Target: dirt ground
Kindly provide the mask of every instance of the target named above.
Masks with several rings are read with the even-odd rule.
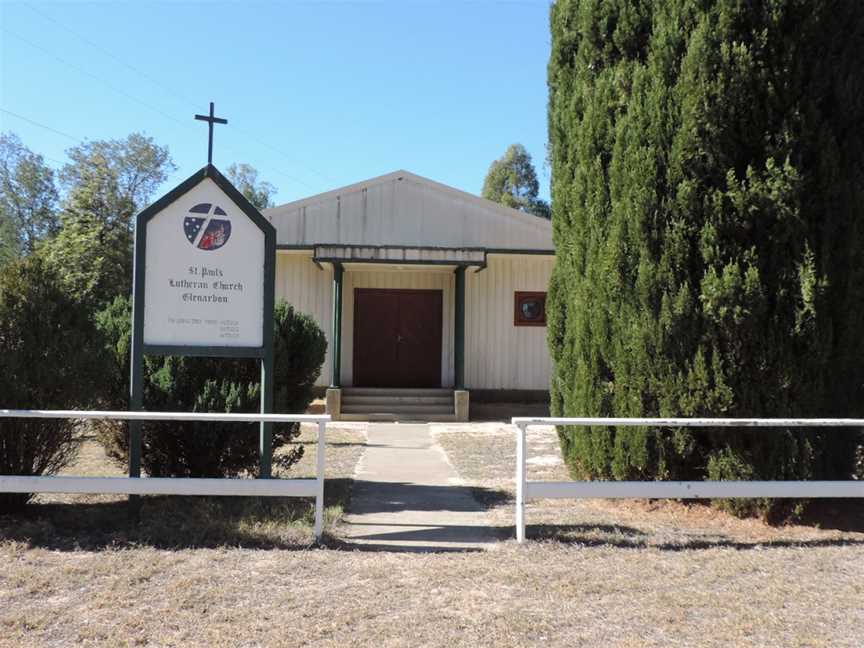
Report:
[[[5,646],[464,646],[831,646],[860,647],[864,629],[864,564],[859,553],[842,546],[778,547],[744,551],[728,547],[678,551],[650,548],[632,550],[609,546],[585,547],[544,541],[524,548],[508,542],[491,552],[451,554],[362,553],[333,550],[257,550],[224,548],[171,551],[150,548],[61,552],[6,542],[0,551],[5,567],[0,582],[0,645]]]
[[[803,519],[804,523],[773,526],[756,519],[740,519],[700,503],[682,503],[674,501],[596,500],[535,500],[526,503],[526,534],[531,539],[552,539],[585,545],[702,547],[707,546],[760,546],[766,543],[801,543],[851,542],[853,546],[864,543],[864,501],[826,501]],[[503,531],[512,529],[514,523],[516,442],[515,429],[504,423],[434,424],[433,435],[445,451],[466,485],[473,486],[478,497],[489,505],[491,523]],[[527,432],[527,475],[529,480],[550,481],[570,479],[562,458],[555,429],[551,426],[530,426]]]
[[[462,478],[489,507],[489,519],[503,540],[488,551],[419,553],[348,550],[338,539],[338,521],[365,438],[362,423],[328,432],[329,535],[322,549],[310,546],[309,506],[288,509],[241,506],[235,510],[194,497],[152,506],[149,536],[116,521],[119,503],[44,500],[25,517],[0,518],[0,646],[27,646],[495,646],[861,646],[864,635],[864,537],[859,510],[823,518],[821,525],[772,527],[757,520],[741,521],[701,505],[557,500],[531,503],[528,510],[528,544],[512,542],[515,435],[506,425],[484,424],[434,426],[433,432]],[[529,434],[530,479],[558,479],[566,476],[553,430],[540,428]],[[89,445],[74,474],[106,474],[100,447]],[[311,473],[315,455],[311,446],[295,475]],[[314,433],[304,429],[304,442],[314,443]],[[97,514],[89,508],[109,505]]]

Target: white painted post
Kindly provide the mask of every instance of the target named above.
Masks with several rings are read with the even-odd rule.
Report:
[[[525,539],[525,497],[526,475],[526,423],[517,423],[517,459],[516,463],[517,467],[516,474],[516,528],[517,542],[522,543]]]
[[[315,519],[314,532],[316,540],[320,541],[323,533],[324,499],[325,445],[325,437],[326,423],[321,420],[318,425],[317,464],[316,481],[315,514]]]

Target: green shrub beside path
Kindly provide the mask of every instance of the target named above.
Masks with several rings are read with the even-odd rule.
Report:
[[[147,475],[165,477],[224,477],[258,473],[259,438],[257,425],[222,422],[147,422],[142,425],[142,466]],[[145,360],[144,403],[147,410],[239,413],[260,411],[260,364],[257,360],[239,359],[149,356]],[[274,310],[274,411],[282,413],[303,413],[313,399],[313,388],[324,361],[327,343],[323,332],[311,318],[281,300]],[[120,298],[99,314],[99,327],[109,339],[109,348],[115,359],[116,385],[112,397],[120,409],[125,409],[128,362],[130,307],[127,299]],[[103,427],[100,438],[110,456],[122,463],[127,461],[128,435],[125,424]],[[273,452],[295,440],[299,424],[273,424]],[[302,449],[280,454],[275,459],[284,468],[290,467],[302,454]]]

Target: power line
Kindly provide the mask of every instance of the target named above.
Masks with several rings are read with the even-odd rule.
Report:
[[[185,130],[188,126],[187,122],[183,121],[176,117],[148,103],[141,100],[118,88],[111,83],[77,65],[70,62],[10,30],[5,27],[0,27],[1,30],[15,37],[34,48],[89,77],[98,81],[113,91],[181,125]],[[314,190],[315,188],[297,177],[277,168],[272,168],[275,172],[291,182],[297,184],[302,185],[310,189]],[[222,144],[223,148],[238,154],[236,150]]]
[[[0,111],[30,124],[51,132],[62,136],[79,143],[84,143],[84,141],[72,135],[56,129],[4,108],[0,107]],[[66,165],[69,161],[63,161],[40,153],[39,155],[45,159],[53,162],[58,165]],[[178,176],[178,172],[174,172],[165,176],[165,180]]]
[[[175,99],[186,103],[198,109],[198,102],[168,86],[161,81],[154,78],[114,54],[105,48],[62,23],[55,18],[28,4],[28,8],[45,19],[57,25],[69,33],[75,36],[85,43],[101,52],[113,60],[139,75],[144,79],[160,87]],[[260,145],[264,146],[292,163],[297,163],[296,159],[269,143],[261,139],[249,132],[238,128],[234,125],[234,130]],[[332,182],[333,178],[306,164],[307,169],[328,182]],[[306,186],[311,188],[310,185],[300,182]],[[295,177],[294,182],[299,182]]]
[[[186,123],[167,113],[128,93],[82,67],[68,61],[39,45],[2,26],[1,30],[60,62],[101,83],[113,91],[160,114],[165,117],[180,124],[185,127]]]
[[[122,59],[103,47],[74,30],[53,17],[38,9],[32,4],[26,4],[27,8],[43,18],[53,23],[116,62],[126,67],[151,83],[158,85],[176,98],[180,95],[184,102],[195,103],[192,99],[181,95],[174,89],[168,87],[159,80],[152,77],[133,65]]]
[[[35,126],[69,139],[78,143],[85,143],[82,139],[49,126],[12,111],[0,107],[0,111],[11,116]],[[313,188],[298,179],[294,178],[287,174],[276,169],[277,173],[281,174],[287,178],[291,179],[295,182],[303,184],[308,187]],[[51,160],[59,164],[65,164],[65,162],[42,155],[47,159]],[[177,176],[177,173],[167,175],[165,179]],[[229,147],[225,147],[230,151],[234,150]]]
[[[247,138],[251,139],[261,145],[266,147],[285,158],[289,160],[289,157],[278,149],[248,132],[241,129],[236,129],[236,126],[235,129],[242,134],[245,134]],[[314,173],[323,179],[329,182],[333,182],[334,179],[307,165],[308,170]]]
[[[0,111],[30,124],[51,132],[62,136],[79,143],[85,143],[84,141],[72,135],[56,129],[4,108],[0,107]],[[39,153],[40,156],[59,165],[64,165],[69,162],[64,161]],[[166,176],[166,180],[179,175],[176,171]]]
[[[84,143],[84,141],[72,135],[59,130],[4,108],[0,107],[0,111],[30,124],[51,132],[62,136],[79,143]],[[67,164],[67,162],[56,159],[43,154],[38,154],[46,159],[61,165]],[[166,175],[166,180],[175,177],[180,177],[176,171]]]
[[[33,125],[80,143],[82,140],[74,136],[41,123],[16,113],[0,107],[0,111],[23,121],[27,122]]]

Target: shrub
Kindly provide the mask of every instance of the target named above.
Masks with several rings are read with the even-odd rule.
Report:
[[[85,307],[70,298],[61,286],[59,279],[37,256],[5,266],[0,273],[0,407],[15,409],[70,409],[91,407],[100,381],[104,379],[106,367],[101,341]],[[78,447],[74,421],[63,419],[0,419],[0,475],[51,475],[73,460]],[[21,508],[33,494],[0,494],[0,511]]]
[[[131,338],[131,298],[127,296],[118,296],[95,314],[95,323],[105,342],[110,374],[110,378],[101,394],[111,409],[123,410],[128,407],[129,393]]]
[[[854,37],[864,27],[864,4],[820,1],[635,3],[561,0],[551,7],[552,47],[549,66],[549,131],[556,263],[549,294],[549,344],[555,367],[551,400],[555,414],[571,416],[724,416],[807,417],[864,415],[864,232],[860,222],[864,196],[864,130],[864,49]],[[576,427],[561,430],[563,451],[574,475],[616,479],[847,479],[852,475],[856,431],[795,429],[763,431]],[[757,501],[754,508],[766,514],[776,504]]]
[[[162,422],[142,424],[142,467],[150,476],[225,477],[244,473],[257,474],[259,462],[259,437],[257,424],[220,422]],[[257,360],[183,357],[172,356],[163,358],[145,357],[144,401],[146,409],[153,411],[237,412],[260,412],[260,364]],[[276,412],[293,413],[305,411],[312,399],[312,390],[326,355],[326,338],[314,320],[280,301],[274,310],[274,408]],[[128,340],[130,310],[128,300],[116,301],[102,312],[99,319],[100,327],[111,336],[110,347],[115,356],[115,372],[127,372]],[[104,429],[100,437],[110,455],[119,461],[126,461],[128,454],[128,435],[126,425]],[[299,433],[299,424],[273,425],[273,451],[290,443]],[[277,463],[287,468],[302,456],[302,447],[278,457]]]

